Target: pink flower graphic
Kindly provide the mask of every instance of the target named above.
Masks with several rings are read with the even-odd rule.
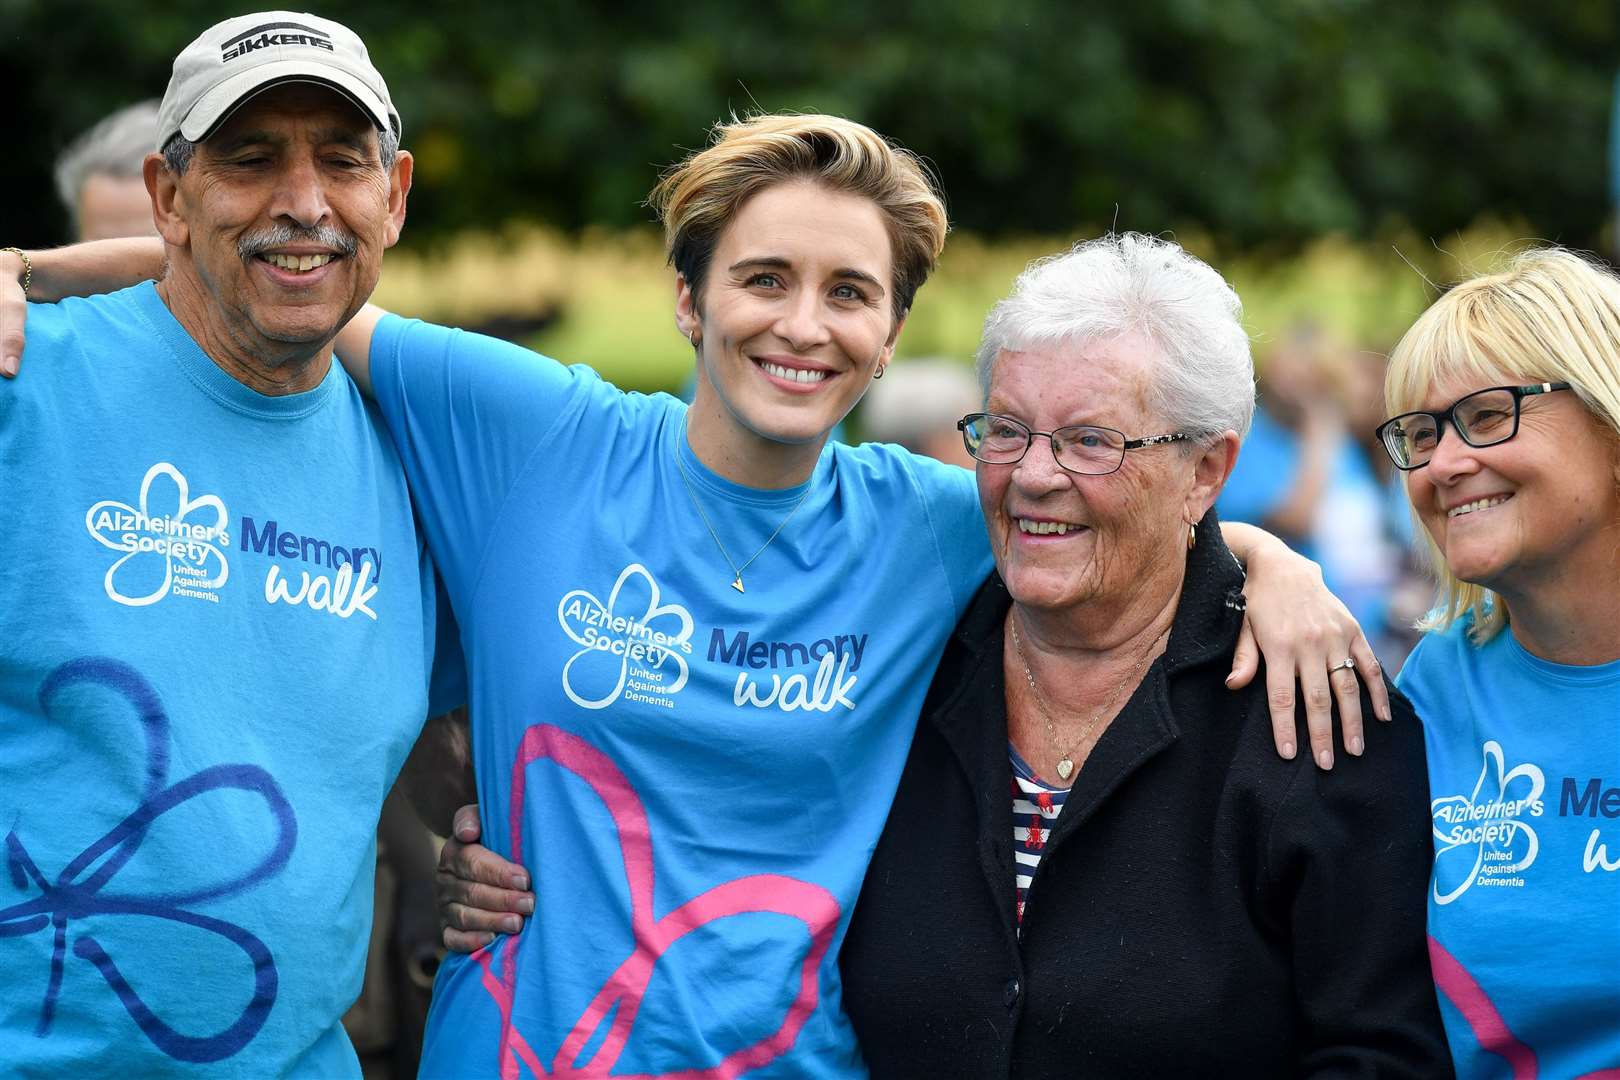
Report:
[[[609,809],[621,850],[630,894],[634,950],[607,979],[567,1035],[547,1070],[513,1021],[517,938],[505,938],[475,955],[483,971],[482,983],[497,1005],[502,1023],[499,1060],[502,1080],[518,1080],[522,1066],[533,1075],[599,1080],[728,1080],[769,1063],[788,1051],[819,1002],[819,973],[841,913],[837,899],[823,887],[782,875],[756,874],[720,883],[658,918],[653,914],[654,864],[650,824],[640,797],[611,759],[585,741],[552,725],[536,724],[526,731],[514,764],[511,793],[512,860],[522,862],[526,769],[536,761],[551,760],[584,780]],[[801,962],[796,993],[777,1030],[706,1068],[680,1069],[650,1077],[633,1078],[612,1071],[625,1046],[660,957],[682,937],[720,919],[749,912],[777,913],[803,921],[810,934],[810,945]],[[580,1058],[611,1014],[611,1023],[591,1056],[582,1062]]]

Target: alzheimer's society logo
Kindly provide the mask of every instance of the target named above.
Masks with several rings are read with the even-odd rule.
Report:
[[[121,555],[107,571],[103,582],[109,599],[127,606],[148,606],[171,594],[218,603],[218,590],[228,579],[229,567],[223,549],[230,546],[227,507],[213,494],[191,497],[186,477],[169,462],[160,462],[150,467],[140,486],[137,506],[111,499],[97,502],[86,512],[85,525],[93,540]]]
[[[632,564],[623,569],[605,602],[586,590],[575,589],[562,596],[557,614],[564,633],[582,647],[565,663],[562,674],[563,690],[574,703],[586,709],[602,709],[620,698],[665,708],[674,708],[674,697],[687,682],[693,620],[687,609],[677,604],[662,604],[660,588],[644,565]]]
[[[1537,766],[1528,762],[1506,770],[1503,747],[1494,740],[1484,742],[1482,770],[1471,794],[1439,797],[1431,803],[1433,835],[1436,841],[1433,893],[1437,905],[1449,905],[1474,886],[1523,888],[1525,881],[1520,874],[1534,863],[1539,851],[1539,835],[1526,819],[1544,815],[1545,773]]]

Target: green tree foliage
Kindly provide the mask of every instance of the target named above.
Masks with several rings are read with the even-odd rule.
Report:
[[[1066,233],[1117,225],[1150,230],[1196,227],[1227,247],[1288,250],[1327,230],[1370,237],[1403,220],[1424,235],[1440,235],[1487,214],[1523,219],[1543,237],[1593,247],[1603,219],[1607,117],[1620,42],[1620,9],[1610,0],[1146,0],[1138,3],[906,0],[870,5],[801,0],[786,4],[517,2],[403,5],[396,0],[356,0],[319,9],[359,30],[391,83],[418,166],[410,232],[414,242],[525,217],[569,227],[646,221],[641,201],[658,169],[701,142],[717,117],[756,109],[836,112],[862,119],[928,157],[944,180],[956,225],[987,233]],[[8,74],[11,180],[0,243],[50,243],[66,225],[50,194],[49,160],[73,135],[119,103],[162,92],[171,55],[222,9],[196,0],[141,5],[125,0],[0,0],[0,64]]]

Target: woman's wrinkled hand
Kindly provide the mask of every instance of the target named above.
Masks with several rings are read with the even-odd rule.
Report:
[[[444,946],[454,952],[471,953],[491,943],[497,934],[516,934],[522,929],[524,917],[534,913],[535,899],[525,867],[506,860],[478,843],[482,830],[477,805],[466,805],[456,812],[452,832],[441,852],[435,875],[435,890]]]
[[[1227,685],[1234,690],[1248,685],[1255,676],[1262,653],[1266,661],[1267,697],[1277,751],[1288,760],[1296,755],[1296,685],[1304,699],[1312,758],[1322,770],[1333,766],[1332,704],[1337,700],[1344,748],[1358,757],[1364,748],[1360,687],[1365,682],[1377,718],[1386,722],[1392,715],[1380,665],[1360,627],[1345,606],[1325,587],[1319,566],[1278,542],[1250,555],[1245,593],[1247,609]]]

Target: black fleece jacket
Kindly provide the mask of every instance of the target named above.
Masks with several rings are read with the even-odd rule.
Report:
[[[1221,541],[1212,512],[1201,525],[1167,647],[1094,749],[1051,831],[1028,897],[1022,941],[1015,932],[1011,786],[1002,668],[1003,620],[1011,600],[995,575],[981,588],[949,643],[931,688],[889,821],[877,848],[841,954],[845,1004],[874,1077],[1442,1077],[1452,1072],[1430,976],[1424,919],[1431,851],[1423,738],[1412,708],[1392,689],[1394,722],[1367,721],[1365,758],[1339,754],[1330,773],[1312,765],[1300,710],[1301,755],[1286,762],[1273,749],[1263,678],[1237,694],[1223,686],[1242,617],[1242,572]]]

